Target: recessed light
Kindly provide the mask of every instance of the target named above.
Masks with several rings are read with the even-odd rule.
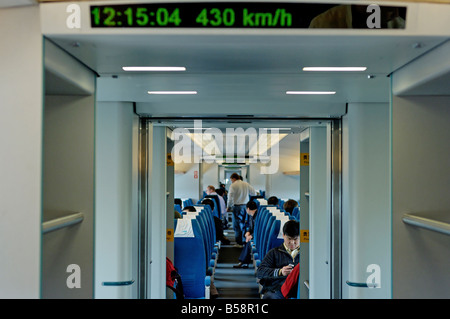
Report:
[[[286,94],[295,95],[331,95],[337,93],[334,91],[286,91]]]
[[[364,71],[368,68],[366,67],[305,67],[304,66],[303,71],[314,71],[319,72],[323,71],[340,72],[362,71]]]
[[[130,66],[126,67],[123,67],[121,68],[125,71],[149,71],[186,71],[186,68],[184,67],[158,67],[152,66],[154,67],[146,66],[148,67],[138,66]]]
[[[167,95],[174,95],[193,94],[197,94],[197,91],[148,91],[148,94],[152,94]]]

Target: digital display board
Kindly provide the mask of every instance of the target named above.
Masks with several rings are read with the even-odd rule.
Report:
[[[316,28],[386,29],[405,29],[406,7],[395,7],[391,6],[338,4],[313,3],[259,3],[253,2],[249,3],[241,2],[207,2],[203,3],[163,3],[100,5],[90,5],[91,28],[242,28],[253,29],[264,28],[283,29]]]

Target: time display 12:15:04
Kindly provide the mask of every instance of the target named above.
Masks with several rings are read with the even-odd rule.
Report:
[[[130,7],[124,10],[117,10],[112,7],[103,7],[101,11],[100,7],[95,7],[91,10],[91,14],[93,27],[113,27],[117,26],[122,27],[167,26],[179,26],[181,23],[179,8],[175,8],[172,12],[165,8],[158,8],[154,11],[148,11],[148,9],[144,7],[139,7],[134,10]]]

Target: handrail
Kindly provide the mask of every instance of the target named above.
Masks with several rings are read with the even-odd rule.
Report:
[[[84,214],[80,212],[76,213],[74,213],[69,215],[53,219],[42,223],[42,230],[43,234],[49,233],[50,232],[82,222],[84,218]]]
[[[435,220],[423,217],[421,217],[406,213],[407,214],[404,214],[402,219],[404,223],[415,226],[430,230],[448,235],[450,235],[450,224],[445,222]]]
[[[310,289],[309,282],[310,281],[306,280],[305,279],[304,284],[308,290]]]
[[[111,282],[102,282],[102,285],[105,286],[127,286],[132,285],[135,281],[136,280],[132,279],[128,281]]]
[[[348,285],[352,287],[365,288],[375,288],[379,287],[377,283],[368,283],[366,282],[362,283],[356,282],[351,282],[347,280],[346,282],[347,284]]]

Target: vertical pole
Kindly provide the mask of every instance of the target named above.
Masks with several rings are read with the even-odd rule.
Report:
[[[148,230],[147,226],[148,212],[148,166],[149,162],[148,155],[149,140],[148,124],[146,120],[141,120],[139,124],[139,154],[138,158],[139,166],[139,209],[138,207],[139,215],[139,268],[138,272],[139,274],[138,289],[139,299],[146,299],[148,295],[149,271],[150,261],[150,253],[148,245]]]
[[[166,166],[167,154],[166,127],[161,127],[150,125],[149,130],[149,158],[148,191],[149,214],[148,223],[148,227],[149,233],[148,244],[150,259],[148,288],[150,293],[149,296],[152,299],[166,299],[165,277],[166,269],[166,245],[167,213],[167,185]]]
[[[331,143],[332,150],[331,151],[331,188],[332,204],[331,221],[331,299],[342,299],[342,247],[341,243],[342,233],[342,218],[342,203],[341,199],[342,189],[342,137],[341,120],[332,120]]]
[[[309,162],[301,158],[300,167],[300,230],[309,231]],[[301,240],[300,247],[300,264],[299,285],[300,299],[309,299],[309,291],[304,282],[309,280],[309,242]],[[303,131],[300,137],[300,155],[302,156],[309,155],[309,128],[308,130]]]

